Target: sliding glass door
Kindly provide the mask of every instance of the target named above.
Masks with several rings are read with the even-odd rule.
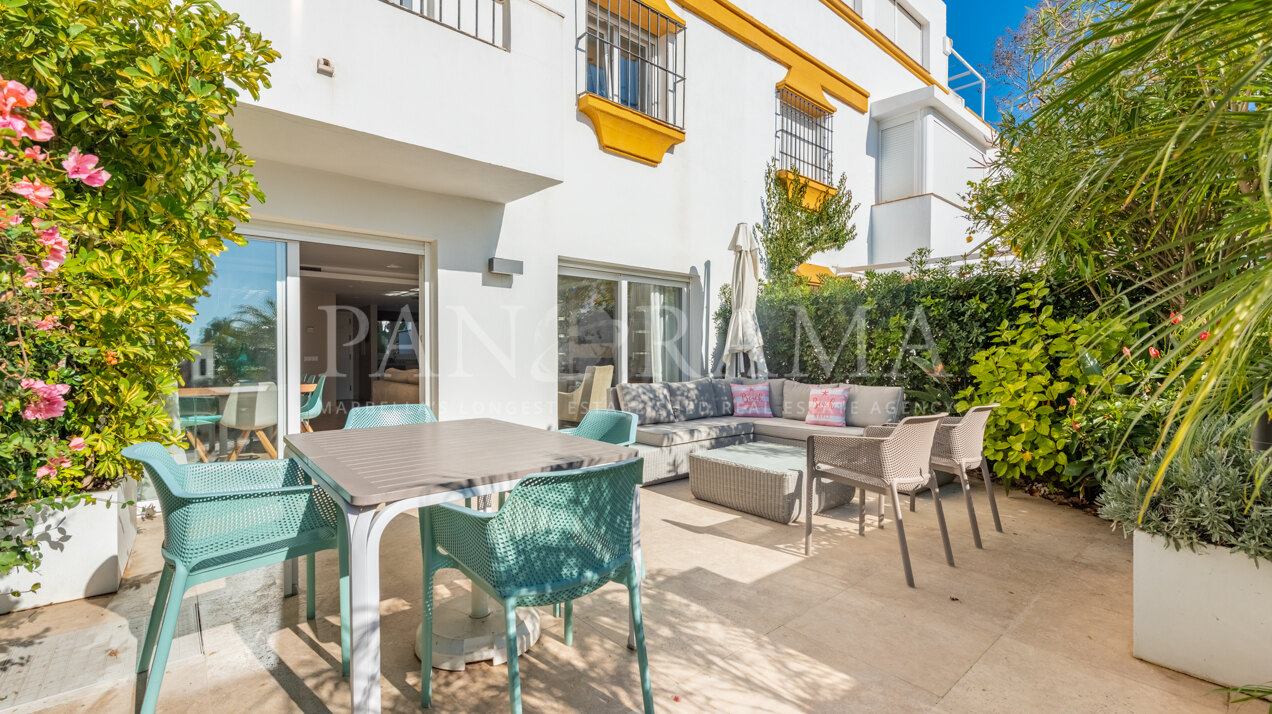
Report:
[[[230,245],[216,260],[215,274],[204,295],[194,302],[195,318],[186,328],[195,357],[179,365],[182,383],[177,395],[176,416],[179,427],[189,441],[188,461],[219,461],[277,457],[286,410],[283,374],[284,333],[280,317],[285,299],[286,243],[255,239],[244,245]]]
[[[605,391],[614,384],[625,382],[680,381],[685,376],[688,324],[685,310],[687,283],[629,274],[562,266],[558,281],[558,418],[565,424],[577,422],[589,405],[603,404]]]
[[[686,331],[683,287],[628,281],[626,307],[626,382],[682,381]]]

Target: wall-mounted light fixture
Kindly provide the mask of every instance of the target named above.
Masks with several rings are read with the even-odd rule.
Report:
[[[327,58],[318,58],[317,63],[317,73],[328,77],[332,77],[334,73],[334,67],[331,61]]]
[[[523,261],[504,259],[495,257],[491,257],[488,262],[488,271],[493,274],[508,275],[523,275]]]

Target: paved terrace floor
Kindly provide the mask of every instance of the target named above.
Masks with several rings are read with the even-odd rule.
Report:
[[[1232,705],[1212,685],[1138,660],[1131,655],[1131,544],[1095,517],[1017,492],[999,500],[1006,533],[996,533],[984,511],[985,550],[975,550],[957,486],[945,489],[958,568],[945,566],[931,501],[921,498],[917,513],[904,512],[918,589],[906,588],[891,526],[856,535],[856,503],[817,518],[814,557],[802,556],[802,524],[784,526],[696,501],[685,480],[643,489],[644,538],[648,567],[644,603],[656,704],[662,712],[911,712],[1175,712],[1266,711],[1266,706]],[[187,595],[158,708],[173,712],[344,712],[350,692],[339,671],[335,553],[319,557],[319,620],[303,619],[303,597],[281,599],[281,565],[207,584]],[[159,576],[162,523],[145,520],[122,590],[107,596],[0,617],[0,706],[27,712],[133,712],[137,686],[132,668]],[[561,622],[543,608],[544,636],[521,660],[526,711],[605,712],[640,709],[635,655],[626,649],[626,592],[612,584],[577,604],[575,645],[564,646]],[[384,541],[382,685],[385,711],[416,712],[420,677],[412,646],[421,603],[418,527],[412,515],[395,520]],[[463,673],[435,672],[435,711],[507,711],[506,668],[477,663]],[[437,597],[467,599],[467,583],[443,571]],[[977,481],[977,507],[987,511],[985,494]]]

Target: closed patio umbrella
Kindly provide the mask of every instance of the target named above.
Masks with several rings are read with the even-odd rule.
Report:
[[[730,247],[735,253],[732,283],[732,312],[728,328],[723,356],[726,377],[742,377],[763,378],[769,376],[763,353],[763,340],[759,327],[756,312],[756,303],[759,286],[759,248],[747,223],[739,223],[736,228]]]

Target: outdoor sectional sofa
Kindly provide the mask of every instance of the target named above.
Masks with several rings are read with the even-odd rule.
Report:
[[[639,421],[635,447],[644,459],[644,482],[649,483],[683,477],[689,473],[689,456],[694,453],[758,441],[804,447],[808,436],[815,434],[861,435],[866,427],[898,421],[903,416],[904,392],[901,387],[884,387],[849,384],[811,385],[785,379],[704,379],[685,382],[664,382],[620,385],[611,391],[611,406],[637,414]],[[844,386],[848,388],[847,427],[810,426],[804,422],[808,407],[809,389],[813,386]],[[770,385],[770,404],[774,418],[734,417],[731,384],[760,384],[765,382]]]

